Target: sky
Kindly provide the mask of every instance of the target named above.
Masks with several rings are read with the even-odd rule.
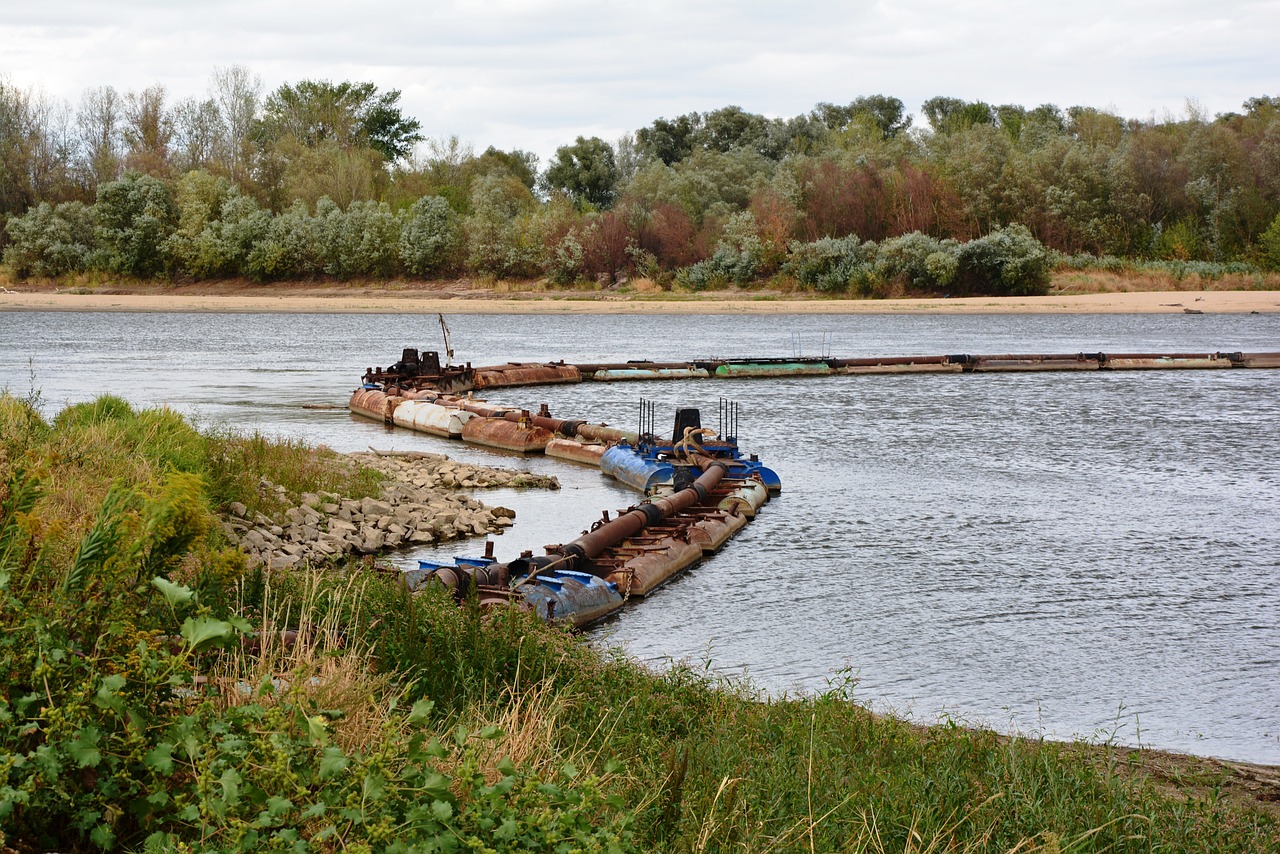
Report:
[[[123,91],[163,83],[172,99],[205,94],[213,68],[241,64],[262,77],[264,92],[301,79],[372,81],[382,89],[400,89],[403,112],[420,120],[427,137],[457,136],[476,147],[532,150],[544,159],[580,134],[613,140],[656,119],[733,104],[773,117],[791,117],[822,101],[845,103],[869,93],[897,96],[917,115],[922,101],[937,94],[989,103],[1091,105],[1142,120],[1184,114],[1190,100],[1207,114],[1236,110],[1251,95],[1280,95],[1280,1],[1086,0],[839,2],[504,0],[490,3],[294,0],[0,0],[0,78],[75,102],[86,87],[110,84]]]

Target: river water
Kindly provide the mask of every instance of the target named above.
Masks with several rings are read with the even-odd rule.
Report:
[[[1047,737],[1107,739],[1242,760],[1280,764],[1280,370],[1190,372],[900,376],[673,382],[516,389],[490,395],[502,403],[549,404],[554,414],[633,426],[640,397],[656,401],[661,424],[678,404],[700,406],[713,426],[720,396],[741,404],[741,443],[780,473],[785,488],[725,550],[592,633],[655,666],[674,659],[740,676],[774,693],[819,690],[841,681],[863,702],[929,723],[941,717]],[[512,457],[388,428],[349,415],[343,407],[363,368],[393,362],[404,345],[440,350],[437,321],[431,315],[0,313],[0,385],[21,396],[38,389],[45,414],[108,391],[142,406],[166,404],[199,420],[357,450],[369,447],[444,451],[458,458],[557,474],[565,487],[558,493],[504,491],[480,497],[518,510],[517,524],[496,541],[499,558],[573,538],[604,510],[627,507],[637,496],[591,469],[544,458]],[[448,317],[459,359],[481,365],[510,359],[586,361],[833,353],[839,356],[1011,352],[1280,350],[1280,315],[858,316],[457,316]],[[475,543],[450,545],[443,553],[479,553]],[[404,566],[437,551],[397,555]]]

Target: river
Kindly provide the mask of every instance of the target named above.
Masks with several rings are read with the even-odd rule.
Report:
[[[1280,370],[1223,371],[903,376],[671,382],[516,389],[490,395],[500,403],[548,404],[554,414],[634,426],[639,398],[656,401],[661,424],[677,405],[701,406],[713,425],[720,396],[741,404],[741,444],[780,473],[785,489],[720,553],[591,634],[655,666],[676,659],[749,680],[772,693],[820,690],[839,682],[865,703],[928,723],[943,718],[1045,737],[1102,739],[1280,765]],[[590,469],[543,458],[511,457],[381,426],[350,416],[343,407],[363,368],[393,362],[404,345],[440,350],[439,327],[430,315],[0,313],[0,385],[21,396],[38,390],[45,414],[108,391],[141,406],[167,404],[202,423],[301,438],[338,449],[413,448],[558,475],[563,491],[484,493],[482,499],[517,509],[517,525],[496,540],[499,558],[573,538],[605,509],[625,508],[637,496]],[[671,359],[732,356],[871,355],[1026,352],[1280,350],[1280,315],[670,316],[455,316],[448,317],[460,361]],[[444,553],[479,553],[475,542],[450,546]],[[433,551],[398,554],[405,566]]]

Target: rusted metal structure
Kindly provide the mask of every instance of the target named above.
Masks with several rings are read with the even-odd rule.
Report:
[[[958,354],[929,356],[705,359],[662,362],[636,359],[624,362],[570,364],[565,362],[535,363],[512,362],[483,367],[440,365],[438,353],[405,348],[399,362],[385,369],[368,369],[364,377],[365,387],[409,396],[424,392],[456,394],[474,390],[523,387],[563,383],[822,376],[850,376],[874,374],[957,373],[1252,368],[1280,368],[1280,352],[1144,353],[995,354],[991,355]]]
[[[644,596],[721,547],[752,518],[769,495],[758,471],[740,466],[735,442],[730,453],[710,435],[704,435],[705,443],[675,443],[669,449],[676,472],[672,483],[656,489],[646,500],[611,518],[607,512],[572,542],[547,547],[545,555],[536,557],[529,551],[504,564],[493,561],[491,549],[484,558],[457,558],[454,564],[420,562],[420,568],[405,575],[411,587],[433,582],[450,590],[460,599],[475,595],[482,605],[511,602],[535,611],[545,618],[584,626],[618,611],[629,598]],[[562,438],[549,441],[547,450],[556,445],[571,449],[564,457],[590,463],[585,444]],[[674,431],[686,430],[700,420],[695,410],[679,410]]]

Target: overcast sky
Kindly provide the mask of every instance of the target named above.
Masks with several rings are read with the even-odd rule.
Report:
[[[1139,119],[1182,113],[1189,98],[1210,114],[1237,109],[1250,95],[1280,95],[1280,0],[1142,0],[882,2],[608,2],[604,0],[509,0],[491,3],[293,0],[0,0],[0,76],[75,102],[85,87],[109,83],[125,91],[163,82],[173,98],[204,93],[213,67],[241,64],[262,76],[266,90],[304,78],[373,81],[382,89],[400,88],[404,112],[419,119],[427,136],[457,135],[481,149],[489,145],[548,153],[579,135],[615,138],[656,118],[736,104],[750,111],[785,117],[807,111],[818,101],[845,103],[861,95],[881,93],[899,97],[917,114],[922,101],[937,94],[998,103],[1096,105]]]

